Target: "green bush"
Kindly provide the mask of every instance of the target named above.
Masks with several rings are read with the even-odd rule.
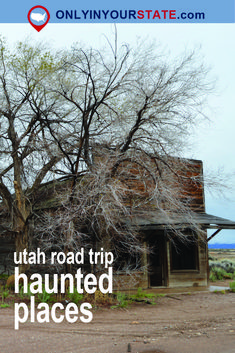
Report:
[[[27,291],[25,294],[24,290],[24,286],[22,285],[19,286],[19,295],[21,299],[23,299],[31,297],[33,295],[30,290],[30,284],[28,284]]]
[[[234,274],[232,273],[235,273],[235,263],[232,261],[227,260],[223,260],[222,259],[221,264],[226,271],[226,272]]]
[[[235,261],[233,260],[223,260],[221,261],[209,261],[210,275],[210,280],[213,281],[227,279],[235,279]]]
[[[224,268],[220,267],[214,267],[211,269],[210,276],[211,277],[209,277],[211,281],[221,280],[226,279],[232,279],[234,278],[234,274],[232,273],[228,273]]]
[[[7,274],[0,274],[0,279],[4,279],[7,280],[8,276]]]
[[[141,287],[140,286],[137,290],[137,293],[129,296],[131,300],[135,301],[136,299],[136,301],[141,300],[154,299],[158,296],[159,296],[158,294],[154,293],[148,293],[144,291],[143,291]]]
[[[71,302],[77,303],[83,300],[84,296],[83,294],[79,294],[76,288],[74,286],[74,289],[73,293],[67,293],[67,297],[71,300]]]
[[[47,303],[50,299],[52,295],[51,293],[47,293],[44,286],[43,285],[42,292],[43,293],[38,293],[37,296],[39,301],[45,303]]]
[[[209,280],[212,282],[216,282],[217,280],[217,279],[216,275],[212,272],[210,272]]]
[[[217,280],[221,280],[223,279],[225,274],[226,274],[226,271],[223,269],[218,267],[214,267],[216,268],[213,268],[212,272]]]
[[[132,295],[130,295],[130,297],[132,300],[141,299],[147,298],[148,294],[147,293],[143,291],[141,287],[140,286],[137,290],[137,293]],[[154,294],[152,294],[149,296],[153,295],[154,297]]]
[[[229,286],[230,284],[230,290],[233,292],[235,292],[235,281],[231,282],[230,282]]]
[[[118,292],[117,295],[116,300],[117,298],[117,304],[113,306],[111,306],[112,310],[114,308],[125,308],[127,307],[129,303],[127,295],[124,293]]]
[[[2,303],[4,303],[4,299],[7,298],[9,294],[9,290],[5,289],[3,289],[3,291],[1,293],[2,299]]]

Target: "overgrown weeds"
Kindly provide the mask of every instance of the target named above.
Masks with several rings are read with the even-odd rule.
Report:
[[[4,303],[4,299],[6,299],[9,295],[9,291],[10,290],[6,289],[4,290],[3,290],[1,294],[2,298],[2,305]]]
[[[46,291],[44,285],[42,288],[42,293],[37,293],[37,297],[40,302],[47,303],[49,302],[52,296],[52,294],[47,292]]]
[[[68,299],[72,302],[77,303],[81,302],[84,298],[84,295],[79,293],[78,292],[76,288],[74,286],[73,293],[68,292],[67,295]]]
[[[130,304],[130,300],[129,300],[127,295],[124,293],[118,292],[116,296],[116,304],[110,307],[113,309],[118,308],[125,308]]]
[[[231,282],[230,283],[230,290],[235,293],[235,281]]]
[[[60,294],[54,293],[48,293],[45,289],[44,284],[42,287],[42,293],[32,293],[30,289],[30,283],[29,283],[26,291],[24,287],[22,282],[19,286],[19,293],[15,293],[14,288],[14,276],[10,276],[6,281],[7,285],[0,287],[0,297],[2,300],[2,307],[7,307],[6,303],[11,303],[15,301],[29,302],[31,296],[35,296],[35,302],[51,303],[56,302],[72,302],[76,304],[84,302],[90,302],[94,308],[101,307],[121,308],[125,308],[135,302],[140,302],[154,305],[158,297],[164,296],[163,294],[151,293],[144,291],[140,286],[137,291],[130,294],[122,292],[118,292],[110,294],[109,293],[105,294],[98,290],[96,290],[94,294],[79,294],[75,286],[72,293],[68,292]],[[10,297],[5,304],[5,299],[10,295]],[[35,285],[33,289],[36,289]]]
[[[114,305],[110,308],[125,308],[129,305],[134,302],[141,302],[154,305],[155,303],[156,305],[156,299],[164,296],[164,294],[150,293],[145,292],[140,286],[137,290],[138,291],[134,294],[130,295],[124,294],[126,293],[118,292],[116,295],[116,305]]]

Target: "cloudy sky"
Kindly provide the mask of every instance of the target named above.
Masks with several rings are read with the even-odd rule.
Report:
[[[225,191],[224,196],[216,190],[211,194],[206,189],[206,211],[211,214],[227,218],[235,221],[235,160],[234,156],[235,146],[235,115],[234,111],[235,97],[235,47],[234,43],[235,33],[235,24],[117,24],[119,43],[134,43],[138,37],[153,39],[162,44],[170,53],[172,57],[184,51],[200,47],[205,64],[211,68],[211,76],[217,81],[215,93],[210,96],[205,111],[211,122],[205,120],[196,131],[192,139],[193,147],[187,151],[185,156],[203,160],[205,174],[218,173],[223,178],[224,183],[231,188]],[[16,41],[25,39],[28,35],[31,42],[45,41],[53,47],[69,47],[72,43],[81,41],[87,44],[98,46],[104,44],[104,35],[109,37],[113,35],[114,27],[110,24],[49,24],[39,33],[28,24],[0,24],[0,33],[13,45]],[[235,243],[235,231],[222,231],[212,242]]]

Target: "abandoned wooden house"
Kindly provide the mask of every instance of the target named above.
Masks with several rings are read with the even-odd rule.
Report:
[[[206,213],[205,208],[203,177],[203,166],[200,160],[186,160],[180,174],[184,183],[179,183],[174,201],[168,205],[166,199],[162,200],[160,207],[150,199],[146,203],[140,202],[137,208],[136,195],[126,193],[126,205],[131,209],[129,219],[122,221],[131,223],[131,227],[135,227],[139,232],[142,244],[144,250],[138,256],[138,260],[126,249],[119,253],[114,266],[114,289],[121,289],[166,287],[170,288],[177,287],[207,286],[209,273],[208,258],[208,241],[212,238],[222,229],[235,229],[235,222],[219,217],[214,216]],[[14,266],[12,259],[14,248],[14,233],[7,230],[6,223],[7,217],[4,205],[1,205],[0,226],[1,241],[0,246],[0,272],[11,273]],[[34,212],[39,214],[45,210],[53,213],[59,207],[53,196],[55,189],[55,182],[50,182],[43,185],[38,192],[38,199],[34,200]],[[133,162],[131,166],[126,164],[125,168],[128,168],[128,176],[122,176],[128,186],[129,191],[138,188],[138,202],[149,196],[147,180],[139,177],[143,170]],[[187,208],[179,210],[180,202],[174,211],[172,208],[177,199],[185,201],[181,204],[187,204]],[[94,242],[96,249],[105,246],[100,238]],[[207,229],[215,229],[214,234],[207,238]],[[169,178],[168,183],[176,184],[176,179],[172,182]],[[64,182],[58,182],[57,187],[58,194],[58,184],[63,186]]]
[[[133,211],[132,224],[137,226],[142,235],[143,244],[146,248],[141,257],[141,266],[142,270],[138,271],[138,269],[128,275],[124,272],[120,271],[116,274],[116,288],[130,288],[134,286],[145,288],[150,288],[199,287],[203,287],[209,284],[208,242],[223,229],[235,229],[235,222],[230,220],[212,215],[206,213],[203,176],[203,164],[201,160],[190,160],[184,160],[182,165],[178,160],[180,166],[180,170],[176,178],[181,174],[182,179],[179,185],[175,179],[172,184],[177,184],[177,189],[175,197],[182,201],[177,205],[175,210],[172,211],[172,204],[170,204],[170,210],[165,203],[161,209],[149,201],[145,207],[137,208]],[[131,256],[127,253],[122,256],[126,262],[131,263]],[[211,236],[207,237],[207,229],[213,229],[215,230]],[[132,172],[139,174],[140,170]],[[184,209],[184,203],[188,204]],[[167,183],[173,182],[169,179]],[[139,183],[138,188],[142,188]],[[183,207],[180,211],[178,207]]]

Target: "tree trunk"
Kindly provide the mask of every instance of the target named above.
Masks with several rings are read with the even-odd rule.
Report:
[[[17,234],[15,238],[15,247],[17,254],[17,259],[19,253],[24,251],[24,249],[29,250],[29,231],[28,226],[25,226],[21,228],[23,229],[19,229],[19,226],[18,229]],[[30,265],[28,264],[23,263],[19,265],[19,273],[24,273],[30,269]]]
[[[29,250],[29,232],[30,234],[29,227],[29,222],[26,221],[30,213],[30,210],[26,208],[26,203],[25,198],[22,191],[21,185],[16,181],[14,181],[14,185],[15,189],[17,211],[14,215],[14,228],[16,231],[15,244],[17,255],[21,252],[23,252],[25,248],[28,253]],[[20,273],[24,273],[30,269],[30,265],[27,263],[23,263],[19,265],[19,271]]]

